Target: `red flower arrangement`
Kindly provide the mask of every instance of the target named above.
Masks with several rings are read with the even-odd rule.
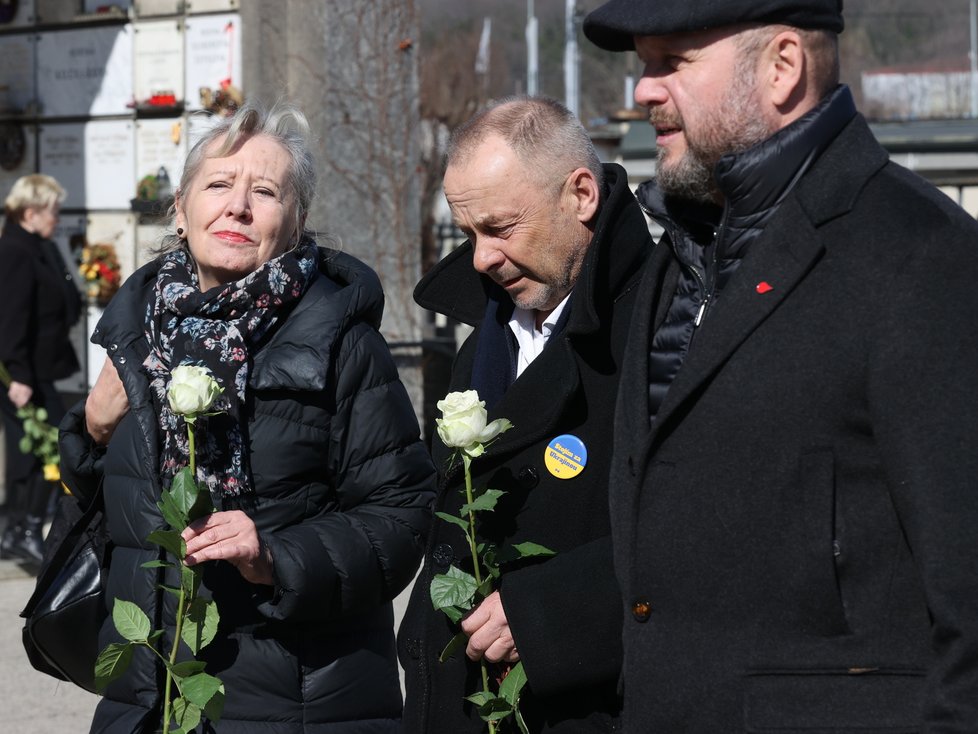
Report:
[[[121,281],[120,267],[114,246],[110,244],[94,244],[83,247],[79,269],[85,283],[87,297],[101,306],[105,306],[119,288]]]

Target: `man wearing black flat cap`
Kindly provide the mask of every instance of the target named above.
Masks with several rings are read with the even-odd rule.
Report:
[[[737,732],[977,732],[978,718],[978,340],[973,336],[978,309],[978,223],[928,183],[889,161],[838,79],[837,35],[844,28],[840,0],[611,0],[585,18],[584,33],[603,49],[636,51],[646,66],[635,99],[647,108],[658,144],[657,176],[639,189],[639,201],[665,232],[645,268],[622,371],[617,408],[610,499],[616,574],[624,597],[623,732]]]

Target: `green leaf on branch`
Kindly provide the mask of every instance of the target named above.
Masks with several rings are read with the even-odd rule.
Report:
[[[469,529],[468,522],[463,519],[447,513],[440,512],[436,512],[435,515],[445,521],[457,525],[467,534]]]
[[[198,566],[189,567],[181,564],[181,583],[184,590],[190,599],[195,597],[200,586],[201,582],[202,567]]]
[[[494,510],[499,498],[506,493],[501,490],[487,489],[470,503],[463,504],[460,510],[461,515],[469,512],[488,511]]]
[[[476,594],[480,599],[484,599],[490,594],[491,594],[494,588],[494,578],[491,576],[484,579],[482,583],[477,587]]]
[[[505,699],[483,691],[466,697],[466,699],[477,705],[477,711],[480,717],[484,721],[499,721],[512,713],[513,708]]]
[[[181,468],[173,478],[169,491],[163,493],[164,498],[168,497],[180,514],[182,519],[188,519],[190,510],[193,506],[197,498],[198,488],[188,466]],[[185,520],[182,525],[172,525],[181,528],[187,524]]]
[[[108,684],[122,676],[130,665],[133,655],[134,643],[110,643],[99,653],[95,666],[95,684],[98,691],[102,693]]]
[[[181,697],[174,700],[173,705],[173,717],[177,726],[175,729],[165,729],[170,734],[188,734],[201,722],[201,708],[191,702],[187,701],[186,697]]]
[[[507,546],[499,549],[496,556],[496,561],[500,564],[511,562],[516,560],[530,557],[551,556],[555,555],[555,552],[548,548],[539,544],[531,542],[525,542]]]
[[[186,514],[177,503],[170,492],[164,491],[161,496],[161,499],[156,503],[168,525],[174,529],[182,529],[188,524]]]
[[[454,566],[450,566],[446,574],[437,574],[431,582],[430,595],[435,610],[443,610],[449,607],[462,606],[467,608],[470,606],[476,590],[477,584],[474,576],[461,570]]]
[[[468,637],[464,632],[458,632],[449,642],[445,647],[439,656],[439,662],[443,663],[450,658],[460,649],[466,645]]]
[[[176,678],[183,679],[203,671],[206,665],[204,661],[189,660],[173,664],[170,668],[172,675]]]
[[[186,545],[180,533],[174,530],[157,530],[150,533],[147,537],[148,541],[161,546],[177,558],[183,559],[186,554]]]
[[[523,718],[522,713],[518,707],[513,710],[514,718],[521,733],[522,734],[530,734],[529,729]]]
[[[518,662],[515,666],[512,667],[499,686],[499,695],[502,697],[515,709],[518,704],[521,692],[527,682],[527,677],[524,670],[522,662]]]
[[[134,603],[117,599],[113,603],[112,616],[114,624],[121,636],[132,642],[146,642],[151,630],[151,623],[147,615]]]
[[[225,701],[225,689],[222,683],[217,692],[211,698],[204,708],[204,712],[208,719],[215,722],[220,720],[222,714]]]
[[[217,693],[223,689],[223,685],[219,679],[206,673],[199,673],[184,680],[181,687],[181,691],[184,697],[189,701],[202,709],[206,706]]]
[[[183,640],[195,655],[213,640],[216,635],[219,621],[219,615],[216,603],[210,600],[199,598],[195,598],[187,611],[186,619],[181,634]]]
[[[465,609],[455,606],[442,608],[441,611],[454,623],[459,623],[466,615],[471,608],[471,604]]]

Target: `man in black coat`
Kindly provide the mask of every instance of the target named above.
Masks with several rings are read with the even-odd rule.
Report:
[[[978,225],[950,199],[919,178],[889,161],[838,79],[837,36],[843,25],[839,0],[612,0],[588,15],[583,30],[592,41],[610,50],[635,49],[646,66],[635,99],[648,108],[659,146],[657,180],[643,185],[638,198],[666,230],[644,274],[622,375],[616,418],[611,503],[615,565],[624,600],[624,732],[978,732],[978,349],[973,323],[978,311]]]
[[[507,492],[493,512],[480,514],[479,537],[498,544],[539,543],[556,552],[553,557],[503,566],[500,591],[491,593],[461,624],[469,636],[467,648],[441,664],[437,657],[459,628],[433,608],[429,593],[432,577],[453,565],[465,567],[469,552],[462,530],[436,518],[423,565],[399,634],[399,655],[406,672],[405,730],[414,734],[460,734],[486,731],[473,705],[463,699],[479,687],[478,660],[484,656],[495,675],[521,660],[529,681],[520,706],[531,732],[613,731],[620,705],[616,687],[621,661],[621,603],[612,568],[607,494],[614,401],[638,273],[652,246],[646,224],[619,165],[601,166],[585,131],[567,110],[552,100],[521,98],[501,101],[454,133],[444,186],[454,219],[470,240],[435,266],[418,285],[414,296],[421,305],[477,327],[459,351],[452,374],[451,391],[475,389],[487,404],[490,419],[505,417],[514,425],[472,463],[473,485]],[[549,446],[561,442],[584,449],[583,469],[562,479],[551,472],[545,459]],[[462,473],[457,467],[443,474],[436,510],[456,515],[462,503]],[[436,436],[433,449],[436,465],[444,469],[450,452]]]

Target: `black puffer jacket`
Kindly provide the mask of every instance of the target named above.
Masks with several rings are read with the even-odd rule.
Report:
[[[275,588],[249,584],[226,562],[212,562],[205,572],[204,586],[217,602],[222,619],[218,638],[201,652],[209,671],[223,680],[227,698],[221,722],[204,730],[226,733],[336,734],[398,732],[401,705],[390,600],[410,582],[424,546],[434,489],[434,469],[420,440],[416,418],[385,343],[377,331],[384,299],[375,273],[351,257],[322,251],[320,273],[294,310],[253,358],[246,406],[254,493],[224,502],[222,509],[243,509],[254,519],[275,560]],[[160,493],[157,424],[142,363],[147,350],[142,318],[158,271],[155,262],[136,272],[113,301],[92,337],[106,347],[125,384],[131,408],[118,427],[103,458],[94,457],[83,429],[83,407],[76,408],[62,426],[62,445],[68,477],[83,493],[104,475],[104,504],[113,548],[107,597],[135,601],[156,623],[173,621],[175,603],[158,589],[156,573],[139,567],[159,554],[144,538],[164,523],[155,504]],[[92,732],[153,732],[160,720],[162,668],[142,649],[123,678],[110,685],[96,712]],[[118,639],[110,620],[100,634],[103,645]]]

